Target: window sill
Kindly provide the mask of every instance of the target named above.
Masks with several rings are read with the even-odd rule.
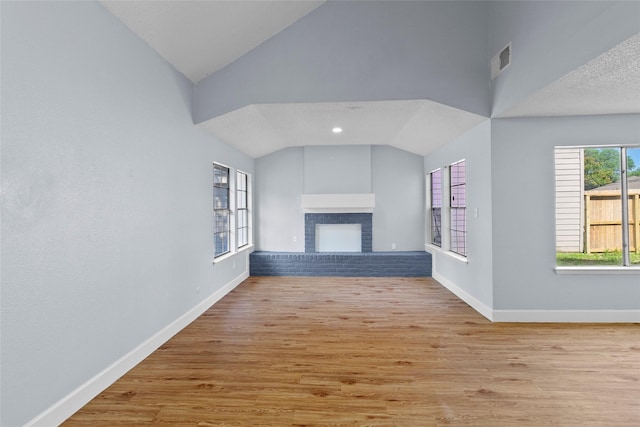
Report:
[[[468,258],[455,253],[450,251],[445,250],[440,247],[430,244],[425,244],[425,250],[430,253],[432,254],[435,252],[437,252],[443,255],[447,256],[463,263],[468,264]]]
[[[234,256],[247,251],[250,253],[254,251],[256,247],[252,244],[244,246],[236,251],[226,253],[226,254],[220,256],[213,259],[213,264],[219,263],[224,261]]]
[[[628,267],[616,266],[556,266],[554,269],[556,274],[610,274],[640,274],[640,266],[632,266]]]

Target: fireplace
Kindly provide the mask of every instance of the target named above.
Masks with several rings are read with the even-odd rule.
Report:
[[[360,223],[354,224],[335,224],[316,224],[316,237],[315,246],[316,252],[362,252],[362,247],[361,230],[362,226]]]
[[[266,252],[258,251],[250,254],[250,275],[255,276],[328,276],[361,277],[431,277],[431,255],[426,251],[406,252],[372,252],[372,219],[375,202],[375,194],[303,194],[302,199],[302,206],[304,213],[305,235],[305,252]],[[323,242],[317,242],[327,237],[322,233],[325,228],[329,230],[329,240],[338,242],[338,246],[325,246]]]
[[[305,252],[309,253],[322,252],[372,252],[372,213],[305,213]],[[357,242],[355,236],[359,236],[359,242]]]

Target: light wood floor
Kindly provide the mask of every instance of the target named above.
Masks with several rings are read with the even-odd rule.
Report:
[[[251,277],[66,422],[67,426],[81,425],[264,426],[401,426],[413,427],[447,425],[492,426],[640,426],[640,324],[491,324],[431,279]]]

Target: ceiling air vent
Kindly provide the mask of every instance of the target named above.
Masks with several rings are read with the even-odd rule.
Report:
[[[497,54],[492,58],[490,63],[491,73],[491,78],[492,80],[506,68],[511,62],[511,43],[509,43]]]

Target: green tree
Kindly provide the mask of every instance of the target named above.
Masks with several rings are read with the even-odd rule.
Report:
[[[586,191],[595,188],[620,180],[620,150],[613,148],[604,148],[600,149],[584,149],[584,187]],[[640,169],[635,170],[635,164],[632,158],[628,155],[627,160],[627,168],[630,172],[629,175],[634,176],[637,172],[640,176]]]
[[[609,148],[603,149],[584,149],[584,182],[585,190],[589,190],[598,187],[617,181],[620,177],[619,152],[617,149]]]
[[[635,165],[635,163],[631,157],[628,158],[632,161],[630,163],[628,160],[628,176],[640,176],[640,165]],[[636,157],[639,152],[640,154],[640,148],[636,147],[634,147],[627,150],[630,151],[634,153]]]

